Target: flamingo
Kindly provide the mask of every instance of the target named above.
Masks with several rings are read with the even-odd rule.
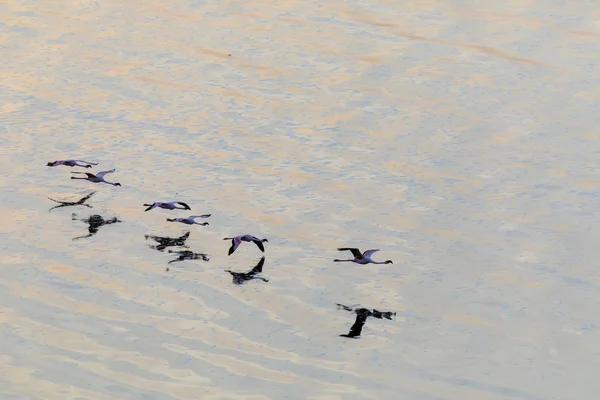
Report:
[[[98,165],[98,163],[94,163],[81,160],[56,160],[58,161],[49,162],[48,161],[47,166],[53,167],[62,165],[72,167],[77,166],[81,167],[90,168],[94,165]],[[80,163],[84,163],[86,165],[78,164]]]
[[[175,209],[191,210],[191,209],[186,203],[175,201],[171,201],[173,202],[155,202],[151,204],[143,204],[143,206],[147,207],[149,207],[143,211],[148,211],[153,209],[157,207],[164,209],[174,210]],[[177,205],[181,205],[183,207],[177,207]]]
[[[71,177],[71,179],[78,179],[87,180],[94,183],[99,183],[101,182],[116,186],[121,186],[121,184],[119,183],[115,183],[106,181],[104,178],[105,175],[116,171],[115,169],[111,169],[113,170],[99,172],[96,174],[81,172],[72,172],[72,174],[84,174],[88,176],[86,177]]]
[[[266,239],[260,239],[256,237],[249,234],[242,234],[244,235],[239,235],[232,238],[225,238],[222,240],[231,240],[232,244],[228,251],[228,255],[231,255],[238,247],[242,241],[247,242],[254,242],[261,251],[264,252],[264,247],[262,243],[269,241]]]
[[[375,249],[367,250],[363,253],[357,248],[338,248],[339,251],[347,251],[345,250],[351,251],[355,258],[351,260],[342,260],[336,259],[332,261],[337,262],[354,262],[363,265],[371,263],[376,264],[394,264],[391,260],[380,262],[373,261],[371,258],[372,254],[381,250],[379,249]]]
[[[169,222],[178,222],[190,225],[196,224],[205,226],[210,224],[207,222],[199,223],[194,220],[196,218],[207,218],[211,216],[211,214],[205,214],[207,215],[192,216],[185,218],[175,218],[171,219],[167,218],[168,223]]]

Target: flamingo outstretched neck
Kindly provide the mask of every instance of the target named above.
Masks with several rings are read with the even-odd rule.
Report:
[[[363,265],[371,263],[374,264],[394,264],[391,260],[382,261],[382,262],[373,261],[371,258],[372,254],[380,250],[376,249],[366,250],[365,252],[361,252],[358,248],[338,248],[339,251],[351,251],[354,256],[354,259],[343,260],[337,259],[332,260],[335,262],[352,262]]]

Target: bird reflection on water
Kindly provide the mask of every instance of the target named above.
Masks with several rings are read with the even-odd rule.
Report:
[[[123,222],[115,217],[106,221],[102,216],[95,214],[86,219],[81,220],[89,225],[88,228],[89,233],[86,235],[73,238],[73,240],[76,240],[90,237],[96,234],[101,226]],[[76,220],[76,214],[72,214],[72,220]]]
[[[355,308],[341,304],[337,303],[338,309],[343,309],[347,311],[354,312],[357,314],[356,319],[353,325],[352,325],[348,334],[340,334],[339,336],[343,337],[354,338],[360,338],[363,326],[364,326],[368,317],[372,317],[380,319],[386,318],[384,319],[392,320],[392,316],[396,316],[396,312],[386,311],[380,311],[375,309],[359,308]]]
[[[53,167],[62,165],[70,167],[75,167],[75,166],[87,168],[92,168],[92,165],[98,165],[98,163],[89,162],[82,160],[56,160],[58,161],[48,162],[46,166]]]
[[[80,205],[85,206],[89,208],[94,208],[90,205],[84,203],[97,192],[94,191],[85,196],[79,200],[75,202],[71,202],[56,200],[48,197],[48,199],[61,204],[55,206],[48,210],[51,211],[57,208],[72,206],[76,206]]]
[[[355,312],[357,313],[362,310],[366,310],[368,316],[380,319],[385,318],[392,321],[392,316],[396,316],[396,312],[386,311],[379,311],[375,309],[359,308],[355,308],[338,303],[336,303],[339,309],[343,309],[350,312]]]
[[[181,236],[176,238],[156,236],[152,235],[145,235],[145,239],[152,239],[159,244],[155,246],[149,245],[149,247],[156,250],[161,251],[168,247],[174,247],[181,246],[179,247],[189,248],[184,242],[190,237],[190,231]]]
[[[253,267],[250,271],[243,273],[238,272],[234,272],[230,270],[225,270],[225,272],[229,272],[233,278],[232,280],[234,284],[240,285],[249,280],[256,279],[260,279],[264,281],[264,282],[268,282],[269,280],[255,275],[262,273],[262,269],[265,261],[265,257],[262,257],[256,266]]]
[[[178,254],[177,258],[170,261],[167,263],[170,264],[176,262],[187,260],[192,260],[201,259],[204,261],[209,261],[209,259],[207,255],[203,253],[195,253],[192,251],[187,250],[179,251],[174,251],[170,250],[167,252]]]
[[[348,334],[340,334],[339,336],[351,338],[359,338],[361,335],[362,329],[369,315],[367,309],[361,309],[357,311],[357,316],[354,324],[352,325]]]

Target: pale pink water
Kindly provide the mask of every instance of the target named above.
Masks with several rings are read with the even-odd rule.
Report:
[[[415,399],[419,400],[596,399],[600,389],[595,374],[598,368],[600,279],[597,267],[599,160],[598,128],[600,8],[595,2],[515,1],[493,3],[453,1],[291,2],[91,1],[9,0],[0,3],[0,198],[0,399]],[[263,277],[270,279],[234,286],[225,270],[248,271],[261,257],[254,245],[244,244],[229,258],[223,237],[247,232],[268,239]],[[187,261],[166,266],[172,255],[149,249],[144,234],[178,236],[190,230],[189,249],[209,253],[210,262]],[[74,157],[101,163],[94,171],[117,168],[108,178],[123,184],[122,188],[69,180],[71,168],[46,168],[46,161]],[[397,311],[396,321],[368,319],[361,340],[339,338],[353,323],[353,315],[335,309],[336,302]],[[395,260],[393,265],[362,266],[332,263],[342,247],[381,248],[372,258]],[[70,220],[73,211],[82,219],[93,213],[122,219],[87,240],[71,241],[87,231],[84,222]],[[175,199],[189,202],[194,212],[143,211],[143,203]],[[88,207],[47,210],[55,204],[45,198],[73,199],[96,189]],[[208,227],[169,224],[166,217],[213,213]]]

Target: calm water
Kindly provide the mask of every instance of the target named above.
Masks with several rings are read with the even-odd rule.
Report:
[[[600,277],[597,260],[600,188],[599,98],[600,7],[596,1],[564,2],[556,0],[492,2],[445,1],[209,2],[186,0],[101,1],[7,0],[0,6],[0,198],[0,399],[321,399],[503,400],[596,399],[598,394]],[[262,280],[235,286],[226,270],[247,271],[261,258],[256,246],[244,243],[230,258],[222,238],[246,232],[269,239]],[[150,249],[144,235],[180,236],[189,231],[189,250],[208,253],[210,261],[184,261],[165,267],[174,255]],[[109,178],[122,188],[69,179],[71,167],[46,168],[46,162],[64,158],[77,158],[101,163],[94,171],[118,168]],[[397,311],[396,321],[368,319],[360,341],[337,337],[348,330],[355,317],[335,307],[336,302]],[[374,260],[394,259],[394,264],[365,266],[332,263],[341,247],[380,248]],[[94,213],[124,222],[104,227],[91,239],[71,240],[88,232],[85,223],[70,218],[73,211],[80,220]],[[161,200],[188,201],[194,212],[153,210],[144,214],[142,204]],[[89,203],[95,208],[73,207],[47,211],[56,204],[46,198],[75,199],[97,189]],[[208,227],[166,223],[165,217],[212,213]]]

